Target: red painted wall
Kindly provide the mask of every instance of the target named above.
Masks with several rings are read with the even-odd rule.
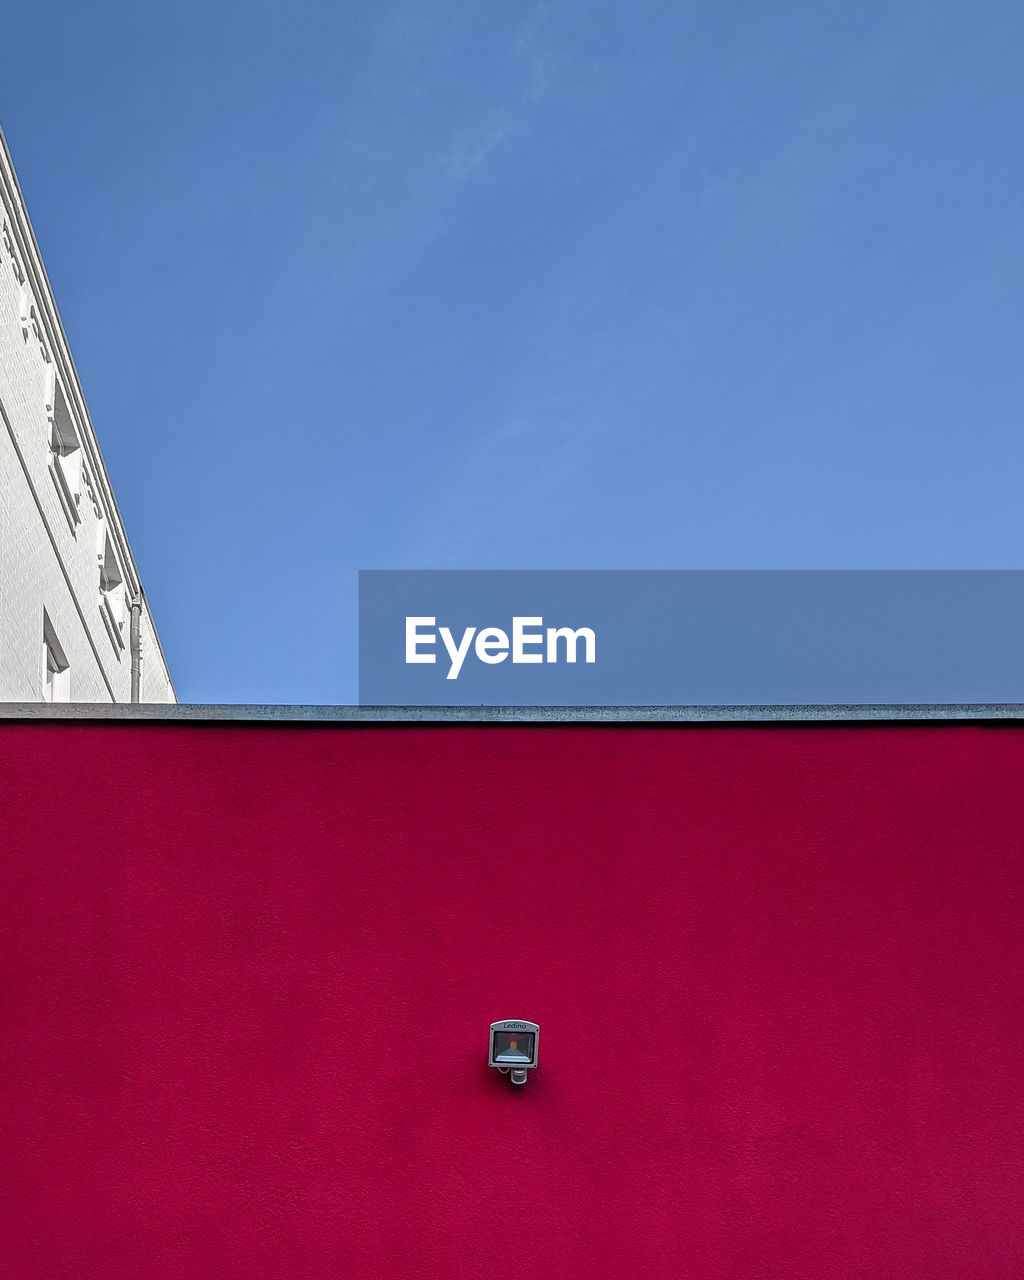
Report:
[[[1024,1276],[1024,831],[1024,730],[1004,727],[287,727],[18,723],[1,726],[0,1274],[22,1280],[194,1277],[706,1277],[1015,1277]],[[540,1021],[541,1065],[520,1092],[484,1066],[488,1023],[509,1015]]]

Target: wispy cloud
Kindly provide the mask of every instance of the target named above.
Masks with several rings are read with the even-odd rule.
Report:
[[[514,121],[510,117],[485,133],[470,134],[456,139],[442,159],[446,176],[455,183],[466,182],[515,131]]]
[[[528,122],[535,106],[548,92],[555,60],[552,46],[546,34],[546,5],[537,5],[523,19],[510,46],[513,56],[506,64],[504,85],[493,87],[501,99],[483,123],[476,118],[458,131],[442,154],[442,165],[447,177],[456,184],[467,182],[502,145],[516,136]]]

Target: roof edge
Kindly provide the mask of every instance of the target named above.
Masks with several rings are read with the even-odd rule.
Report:
[[[1024,722],[1024,703],[990,703],[604,706],[404,706],[229,704],[177,704],[0,703],[0,721],[120,721],[190,723],[365,724],[408,723],[432,724],[694,724],[953,722]]]

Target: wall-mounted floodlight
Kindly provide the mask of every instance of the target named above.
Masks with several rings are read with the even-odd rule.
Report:
[[[511,1019],[494,1022],[490,1027],[490,1035],[488,1065],[496,1068],[504,1074],[508,1074],[511,1082],[516,1085],[525,1084],[528,1070],[537,1067],[539,1032],[538,1024],[528,1021]]]

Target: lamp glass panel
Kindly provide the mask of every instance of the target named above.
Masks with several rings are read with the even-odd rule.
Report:
[[[535,1034],[531,1032],[495,1032],[493,1061],[506,1065],[528,1065],[533,1063]]]

